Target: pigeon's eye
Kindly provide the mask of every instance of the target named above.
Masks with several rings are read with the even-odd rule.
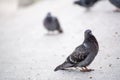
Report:
[[[89,34],[91,34],[91,31],[89,31]]]

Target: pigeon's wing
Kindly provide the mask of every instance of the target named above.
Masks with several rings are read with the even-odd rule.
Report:
[[[55,17],[54,19],[58,30],[59,28],[60,30],[60,26],[61,27],[59,22],[57,18]]]
[[[81,46],[78,46],[70,56],[69,55],[67,59],[70,63],[75,64],[77,64],[82,61],[85,60],[85,59],[88,55],[89,53],[85,46],[83,45],[79,45]]]

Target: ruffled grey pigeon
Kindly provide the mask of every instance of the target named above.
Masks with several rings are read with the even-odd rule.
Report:
[[[90,8],[91,7],[97,2],[101,0],[77,0],[79,1],[75,1],[74,4],[76,4],[80,6],[85,7],[88,11]]]
[[[89,29],[85,31],[84,34],[85,39],[84,39],[83,43],[74,50],[72,54],[69,55],[64,63],[56,67],[54,71],[63,70],[71,67],[78,68],[76,67],[80,67],[83,69],[79,70],[85,72],[92,71],[92,69],[88,69],[87,66],[93,61],[97,54],[99,49],[99,47],[98,43],[96,39],[92,33],[91,30],[90,31]]]
[[[118,8],[119,9],[117,9],[114,11],[120,12],[120,0],[109,0],[112,4]]]
[[[49,31],[55,31],[56,30],[60,33],[64,32],[63,31],[61,28],[60,24],[57,18],[51,15],[50,11],[45,18],[43,23],[45,28]]]

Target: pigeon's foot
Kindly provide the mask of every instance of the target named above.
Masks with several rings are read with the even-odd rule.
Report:
[[[83,67],[85,68],[81,68],[83,69],[79,71],[83,72],[90,72],[95,70],[93,69],[88,69],[87,67]]]
[[[120,9],[116,9],[116,10],[113,11],[115,12],[120,12]]]

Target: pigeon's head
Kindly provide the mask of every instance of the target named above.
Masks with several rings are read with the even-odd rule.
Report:
[[[51,22],[52,20],[52,16],[50,12],[48,12],[47,15],[46,19],[47,17],[47,21]]]
[[[48,17],[51,16],[51,12],[48,12],[47,15]]]
[[[92,32],[89,28],[88,30],[86,30],[84,34],[85,34],[85,38],[90,38],[88,37],[92,36]]]

